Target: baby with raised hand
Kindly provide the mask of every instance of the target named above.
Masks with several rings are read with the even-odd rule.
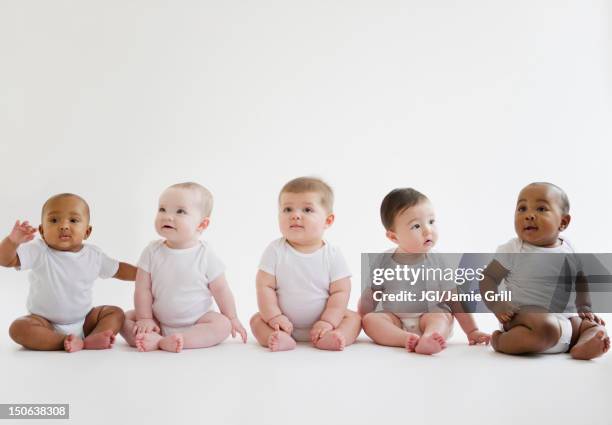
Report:
[[[359,311],[363,316],[362,324],[365,332],[375,343],[388,346],[404,347],[410,352],[429,355],[437,353],[446,348],[446,340],[451,335],[455,316],[467,337],[470,345],[487,344],[490,340],[490,335],[479,330],[471,313],[465,313],[461,303],[454,301],[436,303],[432,305],[425,301],[409,302],[410,312],[398,309],[397,302],[382,302],[382,311],[374,312],[378,304],[373,297],[373,289],[369,288],[363,292],[359,305]],[[438,236],[433,205],[425,195],[411,188],[399,188],[388,193],[383,200],[380,211],[387,238],[398,246],[381,256],[381,262],[388,263],[386,267],[394,268],[399,265],[438,267],[437,259],[428,254],[437,242]],[[428,290],[440,292],[454,290],[454,287],[446,287],[439,282],[435,282],[435,287],[430,286],[429,282],[420,281],[407,287],[405,281],[384,283],[380,291],[389,292],[406,289],[417,292],[414,300],[421,300],[421,291]]]
[[[323,239],[324,233],[334,222],[332,189],[319,178],[301,177],[290,181],[282,189],[279,196],[279,226],[282,237],[272,242],[263,253],[256,278],[257,296],[259,311],[251,319],[250,323],[252,331],[259,343],[273,351],[293,350],[296,346],[296,341],[309,341],[317,348],[325,350],[341,350],[354,342],[360,331],[360,316],[347,309],[351,285],[348,267],[338,247]]]
[[[231,333],[234,338],[238,332],[245,343],[248,336],[237,316],[234,298],[225,277],[223,264],[206,242],[200,240],[201,234],[209,225],[213,202],[212,194],[198,183],[189,182],[172,185],[161,194],[155,222],[155,229],[162,239],[151,242],[144,250],[139,260],[134,299],[135,309],[126,313],[126,319],[121,334],[129,344],[141,351],[161,350],[178,353],[184,348],[203,348],[217,345],[226,339]],[[211,310],[213,297],[221,313]]]
[[[581,263],[569,241],[559,236],[569,225],[571,218],[569,214],[569,200],[566,193],[558,186],[545,182],[535,182],[524,187],[519,194],[515,209],[514,227],[517,236],[498,248],[495,258],[486,268],[480,286],[481,293],[496,291],[502,280],[511,294],[512,301],[485,301],[488,307],[498,318],[502,329],[493,333],[491,342],[494,349],[500,353],[515,354],[545,353],[549,354],[569,352],[572,358],[587,360],[601,356],[609,350],[610,342],[602,319],[592,313],[587,281],[581,269]],[[575,301],[577,313],[568,312],[564,301],[562,307],[555,306],[558,302],[559,276],[567,275],[568,266],[570,275],[575,277],[575,281],[570,283],[577,289]]]
[[[34,240],[36,229],[27,222],[17,221],[9,235],[0,243],[0,264],[6,267],[14,267],[20,270],[30,270],[28,277],[30,284],[27,307],[30,314],[13,321],[8,332],[14,341],[26,348],[34,350],[62,350],[74,352],[84,349],[107,349],[112,347],[116,335],[123,325],[124,313],[119,307],[107,305],[92,307],[92,287],[97,278],[114,278],[134,281],[137,269],[130,264],[119,262],[108,257],[97,246],[82,243],[91,236],[90,210],[86,201],[76,194],[63,193],[50,197],[42,207],[42,221],[38,228],[41,238]]]

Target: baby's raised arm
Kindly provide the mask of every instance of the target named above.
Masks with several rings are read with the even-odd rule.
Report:
[[[283,314],[279,306],[276,291],[276,277],[259,269],[256,278],[256,287],[258,307],[261,318],[271,327],[277,330],[282,330],[290,334],[293,332],[293,325],[289,319]]]
[[[346,312],[350,294],[350,289],[351,285],[350,278],[346,277],[338,280],[331,283],[329,291],[330,295],[327,301],[326,307],[318,321],[312,327],[310,336],[313,342],[317,341],[324,333],[338,327]]]
[[[231,333],[233,338],[239,333],[244,343],[246,343],[247,337],[246,331],[237,316],[234,296],[223,274],[209,284],[209,288],[222,314],[226,316],[231,321]]]
[[[153,319],[152,305],[153,301],[151,275],[138,267],[136,275],[134,299],[136,318],[136,323],[133,329],[134,334],[160,331],[159,327]]]
[[[0,242],[0,265],[7,267],[17,267],[21,265],[17,254],[17,249],[21,244],[32,240],[36,232],[36,229],[30,225],[28,221],[21,222],[17,219],[9,235]]]

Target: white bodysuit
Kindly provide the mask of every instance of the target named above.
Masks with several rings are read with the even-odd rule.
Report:
[[[91,309],[93,300],[92,289],[96,278],[109,278],[115,275],[119,266],[119,262],[105,255],[98,247],[88,244],[84,244],[81,250],[77,252],[55,250],[51,248],[41,239],[37,239],[28,243],[22,244],[16,249],[20,264],[19,270],[31,270],[28,276],[30,284],[27,306],[29,312],[43,317],[51,322],[57,331],[66,334],[73,334],[82,337],[85,317]]]
[[[260,261],[259,269],[276,277],[276,291],[280,308],[283,314],[287,316],[294,326],[293,337],[299,341],[309,341],[309,329],[319,320],[326,306],[329,295],[330,284],[340,279],[350,277],[351,275],[345,260],[340,250],[327,242],[319,249],[312,253],[302,253],[294,249],[283,237],[272,242],[266,249]]]
[[[153,302],[152,308],[154,316],[162,325],[162,334],[168,334],[193,325],[212,308],[212,295],[209,289],[208,285],[224,273],[224,265],[205,242],[200,241],[193,247],[185,249],[172,249],[166,246],[163,240],[157,240],[149,244],[144,250],[138,262],[138,267],[151,275]]]
[[[511,303],[517,306],[535,305],[551,311],[559,320],[562,335],[556,345],[548,349],[542,353],[558,353],[568,351],[572,334],[572,327],[569,318],[575,315],[566,305],[569,300],[569,294],[560,280],[562,276],[576,276],[582,269],[580,262],[572,246],[567,240],[562,240],[561,246],[550,248],[539,247],[532,245],[517,238],[513,239],[497,248],[495,259],[509,272],[503,282],[511,293],[512,299]],[[542,254],[557,254],[548,256],[543,260]],[[534,255],[516,255],[518,254],[536,254]],[[566,272],[565,268],[570,268]]]

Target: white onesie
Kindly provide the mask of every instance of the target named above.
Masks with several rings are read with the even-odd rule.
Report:
[[[153,300],[152,310],[155,317],[162,325],[162,334],[172,333],[172,328],[182,328],[194,325],[199,318],[209,311],[212,305],[212,295],[207,285],[224,273],[224,265],[205,242],[200,241],[193,247],[185,249],[172,249],[166,246],[163,240],[157,240],[150,243],[144,250],[138,262],[138,267],[151,275]]]
[[[572,333],[572,328],[569,318],[576,314],[571,311],[571,307],[565,307],[569,299],[569,293],[566,289],[563,282],[558,281],[561,276],[576,276],[578,272],[582,270],[581,264],[572,246],[567,240],[563,239],[560,246],[551,248],[539,247],[523,241],[518,238],[514,238],[497,248],[495,259],[509,272],[503,282],[507,289],[511,291],[512,303],[517,306],[533,305],[542,307],[552,312],[558,318],[561,329],[561,337],[556,345],[548,349],[543,353],[556,353],[565,352],[569,349]],[[544,253],[553,254],[544,261],[542,257]],[[569,271],[564,270],[565,266],[569,266]],[[536,254],[534,255],[516,255],[518,254]]]
[[[57,331],[67,334],[73,333],[79,336],[83,334],[82,327],[87,313],[91,310],[93,301],[92,288],[96,278],[109,278],[115,275],[119,266],[118,261],[107,257],[96,245],[84,244],[81,250],[77,252],[55,250],[51,248],[41,239],[37,239],[31,242],[20,245],[17,249],[20,265],[19,270],[31,270],[28,276],[30,284],[27,306],[29,312],[43,317],[51,322]]]
[[[280,308],[283,314],[287,316],[294,326],[294,331],[292,335],[297,341],[309,341],[309,329],[320,317],[325,309],[329,294],[330,284],[340,279],[350,277],[351,275],[343,255],[339,249],[325,241],[323,247],[312,253],[302,253],[294,249],[283,237],[272,242],[265,250],[260,262],[259,269],[276,277],[276,291]]]
[[[408,282],[394,279],[386,281],[379,285],[371,284],[372,291],[381,291],[385,294],[400,294],[404,292],[412,293],[416,301],[407,302],[391,301],[384,300],[380,303],[381,311],[392,313],[400,319],[403,329],[409,332],[421,335],[420,322],[420,317],[427,312],[451,313],[451,309],[446,303],[421,301],[423,292],[430,291],[441,294],[447,291],[452,291],[456,290],[454,283],[450,283],[439,280],[426,280],[421,278],[414,282]],[[398,266],[403,266],[392,257],[397,249],[391,248],[373,259],[373,264],[368,268],[370,272],[375,269],[394,269]],[[439,269],[443,270],[447,267],[442,261],[442,256],[431,252],[432,255],[426,254],[424,259],[421,263],[410,265],[411,268]],[[450,332],[452,336],[452,326]]]

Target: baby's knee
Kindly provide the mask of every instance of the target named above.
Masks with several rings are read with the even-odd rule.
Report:
[[[363,329],[367,332],[371,327],[373,323],[379,320],[379,313],[372,312],[367,314],[361,319],[361,321]]]
[[[102,312],[106,315],[112,316],[122,323],[125,321],[125,316],[126,318],[124,311],[119,307],[110,305],[106,305],[102,307]]]
[[[229,334],[231,331],[232,327],[231,320],[227,317],[225,315],[221,315],[222,319],[221,320],[221,325],[225,331]]]
[[[538,350],[544,350],[556,344],[559,340],[561,336],[561,331],[559,322],[557,318],[551,315],[546,315],[546,317],[536,323],[533,330],[538,336]]]
[[[9,328],[9,335],[13,341],[23,346],[24,337],[28,334],[29,330],[32,325],[32,321],[26,317],[21,317],[21,318],[14,320],[11,324]]]
[[[255,313],[250,319],[249,324],[252,330],[258,323],[263,321],[260,314],[259,313]]]

